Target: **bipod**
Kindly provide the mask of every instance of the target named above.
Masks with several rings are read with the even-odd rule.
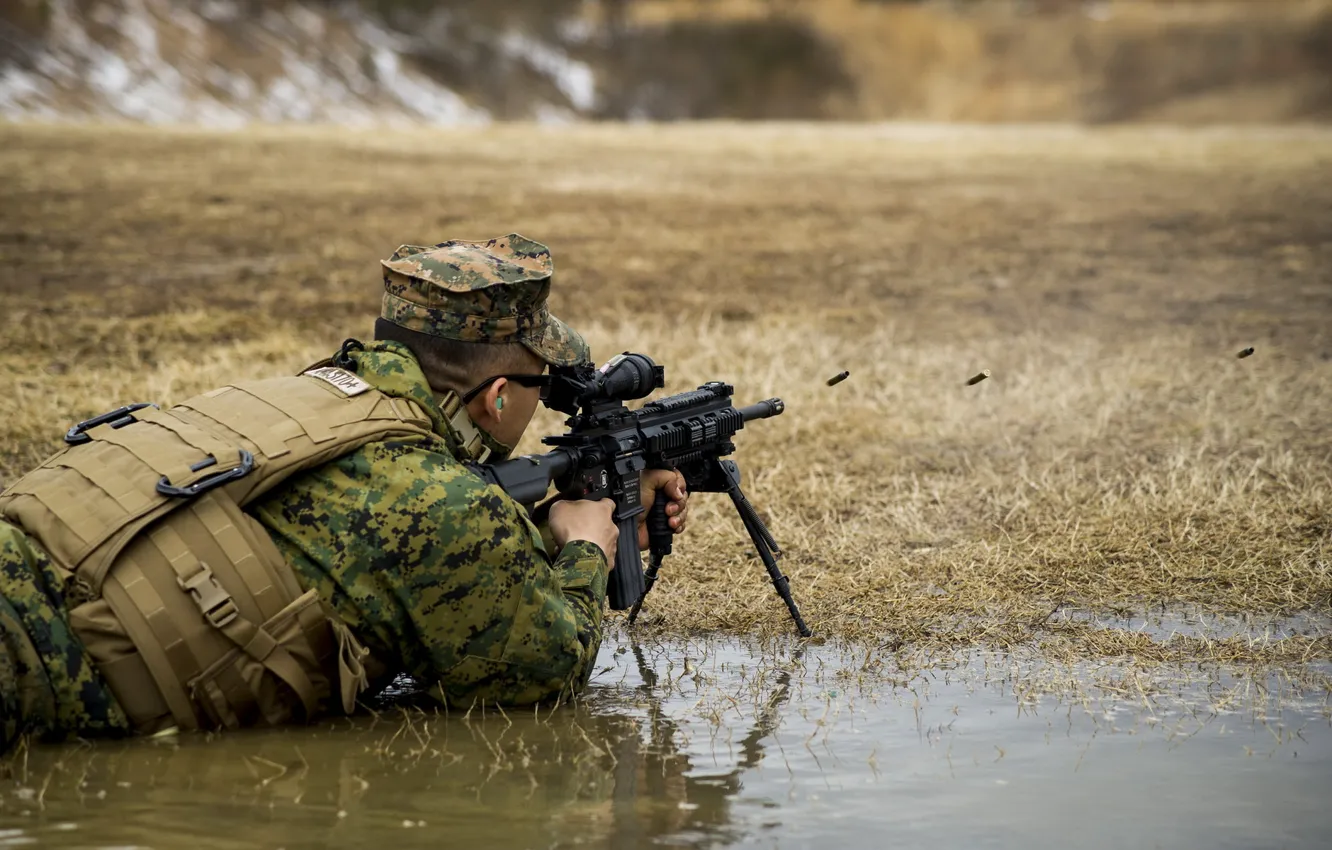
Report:
[[[706,477],[700,482],[688,481],[689,489],[695,492],[724,492],[729,496],[760,558],[763,562],[774,587],[786,606],[801,637],[811,637],[812,632],[804,621],[790,591],[789,580],[776,564],[781,551],[771,533],[743,492],[737,463],[729,460],[712,460],[707,463]],[[671,533],[665,513],[665,506],[669,500],[663,492],[659,491],[648,518],[650,564],[644,575],[645,591],[631,609],[628,619],[630,625],[634,622],[647,595],[655,584],[664,557],[671,552]]]

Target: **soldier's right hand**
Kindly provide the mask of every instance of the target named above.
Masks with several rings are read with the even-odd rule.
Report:
[[[557,545],[561,547],[572,541],[584,540],[596,543],[606,556],[610,569],[614,569],[615,554],[618,547],[619,530],[613,519],[615,505],[612,499],[584,500],[572,500],[562,499],[551,506],[548,519],[550,531]]]

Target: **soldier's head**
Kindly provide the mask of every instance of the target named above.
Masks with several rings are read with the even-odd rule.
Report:
[[[515,234],[483,242],[449,241],[430,247],[403,245],[383,262],[385,290],[381,314],[374,331],[377,339],[400,341],[411,349],[435,393],[452,391],[461,395],[474,422],[502,444],[516,445],[539,404],[541,377],[549,367],[590,362],[589,348],[580,334],[549,314],[546,303],[554,266],[548,247]]]

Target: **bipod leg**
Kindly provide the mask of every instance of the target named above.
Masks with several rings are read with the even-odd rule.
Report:
[[[766,568],[775,589],[785,604],[801,636],[810,637],[812,632],[804,621],[790,590],[789,580],[781,571],[777,564],[775,554],[781,553],[771,534],[741,489],[738,467],[733,461],[721,461],[719,465],[726,480],[726,492],[731,499],[756,549]]]
[[[734,490],[727,490],[729,494],[747,528],[754,528],[775,557],[781,555],[781,550],[770,531],[758,515],[751,503],[740,488],[737,469]]]
[[[662,562],[662,558],[653,553],[650,564],[644,575],[645,587],[643,594],[632,607],[627,619],[629,624],[633,624],[640,611],[647,594],[651,591],[657,579]]]

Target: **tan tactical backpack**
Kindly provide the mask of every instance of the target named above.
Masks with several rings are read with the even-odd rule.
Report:
[[[0,515],[36,539],[63,572],[72,625],[138,732],[276,724],[313,717],[327,708],[353,711],[355,697],[375,672],[367,652],[311,591],[304,592],[267,534],[242,508],[295,474],[379,440],[431,434],[431,421],[416,403],[379,392],[350,372],[324,365],[298,376],[242,383],[207,392],[166,410],[143,404],[125,407],[75,426],[66,436],[67,446],[0,495]]]

